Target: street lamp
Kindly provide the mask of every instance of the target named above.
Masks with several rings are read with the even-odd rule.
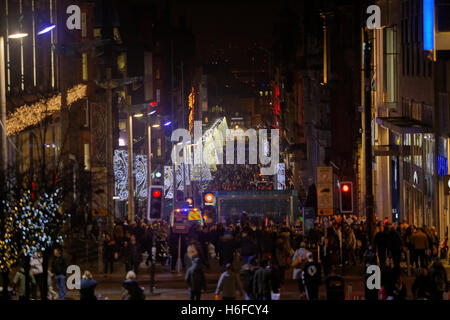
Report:
[[[56,24],[52,24],[50,25],[45,27],[40,31],[36,34],[41,35],[42,35],[47,33],[51,31],[56,28]]]
[[[5,61],[5,52],[4,37],[0,35],[0,118],[2,129],[2,151],[1,149],[2,157],[2,168],[6,174],[7,169],[8,165],[7,144],[6,118],[6,80],[5,76],[6,72]],[[20,39],[29,35],[26,33],[16,33],[8,36],[8,38],[13,39]]]

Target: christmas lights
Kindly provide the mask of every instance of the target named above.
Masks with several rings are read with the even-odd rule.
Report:
[[[45,118],[60,111],[62,104],[62,95],[60,93],[48,99],[43,99],[31,105],[25,105],[17,108],[8,118],[6,122],[6,128],[8,136],[14,135],[22,131],[31,126],[36,125],[42,121]],[[77,101],[86,97],[87,93],[87,85],[79,84],[68,90],[67,95],[67,105],[70,106]]]

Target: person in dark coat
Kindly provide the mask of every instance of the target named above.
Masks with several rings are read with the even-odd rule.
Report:
[[[88,271],[85,271],[80,283],[80,300],[91,301],[97,300],[97,298],[95,294],[95,289],[97,285],[97,282],[92,278],[92,274]]]
[[[141,288],[136,280],[136,275],[133,271],[129,271],[127,274],[126,279],[122,284],[122,300],[145,300],[145,294],[143,289]]]
[[[439,258],[435,258],[433,264],[430,269],[429,275],[432,282],[435,290],[434,291],[433,299],[436,300],[443,300],[443,294],[449,290],[448,280],[446,271],[441,262]]]
[[[378,231],[375,236],[374,241],[375,247],[378,257],[380,265],[383,269],[386,263],[387,241],[386,236],[387,236],[383,229],[383,227],[380,223]]]
[[[112,237],[108,234],[106,234],[105,239],[103,245],[103,253],[104,271],[105,275],[108,273],[112,274],[113,272],[114,259],[114,255],[116,251],[116,247],[115,242]]]
[[[231,232],[227,231],[221,241],[219,245],[220,246],[219,253],[219,261],[220,265],[225,266],[229,263],[230,264],[232,264],[234,259],[235,247],[235,243],[231,234]]]
[[[254,278],[253,287],[254,287],[253,291],[255,296],[257,300],[271,300],[272,278],[272,271],[271,266],[269,260],[263,260],[260,265],[260,268],[255,271]]]
[[[242,234],[242,238],[240,242],[241,251],[242,263],[244,265],[248,264],[249,262],[250,257],[254,257],[256,253],[256,245],[253,239],[249,236],[247,232],[243,232]]]
[[[130,270],[132,270],[137,274],[140,262],[141,262],[142,256],[141,248],[134,235],[132,235],[130,240],[129,247],[129,252],[128,261]]]
[[[424,267],[421,269],[412,286],[412,291],[414,299],[419,300],[428,300],[432,299],[435,290],[434,288],[434,284],[430,276],[429,277],[428,269]]]
[[[66,279],[67,263],[65,258],[62,254],[62,249],[58,248],[54,250],[54,258],[52,262],[52,266],[51,271],[55,276],[55,280],[58,291],[58,300],[65,300],[66,290]]]
[[[185,276],[185,280],[187,283],[190,290],[190,300],[201,300],[201,294],[202,290],[206,291],[206,280],[204,272],[201,266],[200,260],[198,257],[193,259],[193,264],[187,271]]]
[[[303,278],[305,289],[306,295],[308,300],[317,300],[319,295],[319,286],[322,282],[322,273],[320,264],[314,261],[313,254],[309,252],[307,256],[308,261],[304,267],[303,272]]]
[[[255,273],[258,268],[256,265],[254,257],[250,257],[248,263],[248,264],[243,265],[240,273],[244,280],[244,289],[246,296],[246,300],[255,300],[256,296],[254,290],[254,281]]]
[[[402,246],[402,240],[400,234],[388,223],[387,222],[385,226],[386,232],[386,246],[389,256],[391,256],[393,260],[394,266],[397,270],[399,273],[400,269],[401,254]]]

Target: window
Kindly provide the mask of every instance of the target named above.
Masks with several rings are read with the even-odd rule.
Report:
[[[82,38],[86,38],[87,36],[87,15],[84,11],[81,15],[82,31]]]
[[[89,127],[89,118],[90,120],[89,113],[89,103],[87,99],[86,102],[86,103],[84,107],[84,127]]]
[[[86,144],[84,144],[84,164],[85,170],[90,170],[90,144],[88,143]]]
[[[413,160],[414,165],[420,168],[422,168],[422,134],[413,134],[413,144],[412,148]]]
[[[383,83],[384,89],[383,93],[385,103],[388,108],[396,108],[397,98],[397,62],[398,56],[396,43],[397,39],[397,35],[396,26],[388,28],[383,29],[384,35],[383,39],[384,41],[383,48],[384,62],[383,69],[384,67],[383,77],[384,75]]]
[[[158,138],[157,141],[157,157],[161,157],[162,155],[162,143],[161,138]]]
[[[82,55],[82,77],[83,81],[88,81],[88,56],[86,52],[85,51]]]

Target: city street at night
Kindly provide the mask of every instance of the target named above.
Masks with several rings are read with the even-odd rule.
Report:
[[[449,243],[450,205],[450,0],[11,0],[0,0],[0,303],[0,318],[4,305],[39,315],[37,309],[16,307],[23,304],[53,305],[50,313],[66,319],[56,308],[83,312],[73,304],[92,303],[102,319],[117,306],[135,301],[128,311],[163,312],[165,320],[240,318],[276,319],[285,313],[313,311],[315,317],[348,315],[346,307],[360,305],[364,313],[350,312],[360,316],[404,305],[419,306],[419,300],[438,302],[438,308],[450,300],[450,264]],[[380,308],[368,306],[379,301],[395,301]],[[415,313],[413,307],[402,307],[402,311]]]

